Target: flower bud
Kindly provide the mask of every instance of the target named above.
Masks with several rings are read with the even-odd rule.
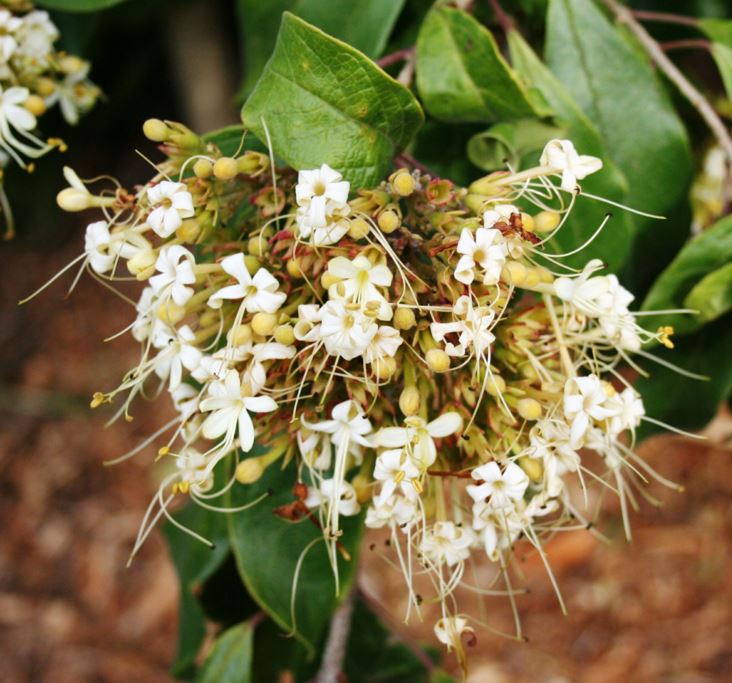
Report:
[[[539,277],[540,282],[550,284],[554,282],[554,275],[546,268],[542,266],[536,266],[534,269]]]
[[[398,214],[394,210],[388,209],[383,211],[379,214],[377,222],[379,227],[384,233],[389,234],[395,231],[401,224],[401,220]]]
[[[406,197],[410,195],[414,192],[416,186],[416,182],[413,176],[405,169],[401,169],[391,176],[391,181],[392,187],[395,193],[402,197]]]
[[[93,206],[92,197],[88,192],[74,188],[68,187],[58,193],[56,199],[58,206],[63,210],[69,212],[78,212],[89,208]]]
[[[414,385],[408,386],[401,392],[399,399],[399,405],[400,409],[405,416],[411,416],[416,415],[419,410],[420,404],[420,395],[418,390]]]
[[[251,340],[252,336],[252,326],[248,324],[241,324],[235,329],[230,332],[231,337],[230,341],[233,346],[240,346],[245,344]]]
[[[376,361],[372,365],[374,372],[378,379],[385,380],[389,379],[393,375],[396,370],[396,360],[391,357],[386,357]]]
[[[131,274],[136,275],[151,267],[155,264],[157,256],[154,250],[150,248],[139,250],[134,256],[127,261],[127,268]]]
[[[372,488],[373,490],[372,482],[366,474],[360,473],[355,476],[351,482],[356,494],[357,501],[362,505],[368,503],[372,497]]]
[[[440,349],[430,349],[426,354],[426,361],[428,366],[433,372],[442,373],[448,371],[450,368],[450,358],[444,350]]]
[[[464,202],[473,213],[480,215],[484,212],[487,203],[487,199],[485,196],[477,194],[469,194],[464,198]]]
[[[495,184],[495,182],[501,174],[491,174],[473,182],[468,189],[471,194],[482,195],[486,197],[497,197],[505,194],[506,188]]]
[[[269,169],[270,161],[267,156],[259,152],[250,150],[245,152],[243,156],[239,157],[237,161],[238,172],[245,175],[254,176],[260,175],[265,171]]]
[[[37,117],[42,115],[46,110],[46,105],[44,100],[37,95],[31,95],[23,102],[23,107],[32,114]]]
[[[84,60],[74,55],[64,55],[59,61],[59,68],[66,74],[73,74],[84,68],[85,64]]]
[[[214,162],[213,169],[213,174],[217,179],[227,181],[232,179],[238,175],[238,165],[235,159],[228,157],[221,157]]]
[[[156,142],[163,142],[167,140],[170,132],[166,123],[159,119],[152,118],[145,121],[143,125],[143,134],[150,140]]]
[[[489,379],[486,385],[486,390],[488,394],[495,397],[505,392],[506,388],[506,384],[504,379],[499,375],[493,373]]]
[[[534,230],[538,233],[548,233],[555,229],[559,224],[561,217],[559,213],[552,211],[544,210],[534,216]]]
[[[174,326],[184,318],[186,314],[186,309],[171,300],[160,304],[157,310],[157,317],[163,322],[170,326]]]
[[[542,481],[544,472],[543,464],[541,460],[524,456],[523,456],[518,459],[518,463],[531,480],[532,482],[537,483]]]
[[[35,85],[35,89],[38,95],[45,98],[51,96],[56,90],[56,83],[51,79],[47,77],[42,77],[37,80]]]
[[[507,261],[504,265],[501,274],[501,280],[511,285],[519,287],[523,285],[526,279],[527,273],[527,268],[521,263],[517,261]]]
[[[536,268],[529,268],[526,272],[526,276],[523,285],[526,288],[532,288],[538,285],[541,280],[540,275]]]
[[[528,232],[533,232],[535,228],[535,222],[533,217],[529,214],[522,212],[521,215],[521,219],[522,225],[524,230]]]
[[[247,249],[250,254],[256,257],[261,257],[266,253],[268,245],[267,240],[264,236],[257,235],[252,237],[248,240]]]
[[[238,482],[245,484],[250,484],[259,480],[264,472],[268,463],[266,461],[267,456],[251,457],[244,460],[237,466],[235,475]]]
[[[181,241],[189,243],[195,242],[201,232],[201,227],[196,219],[190,218],[192,219],[185,219],[176,231],[176,235]]]
[[[299,258],[294,258],[287,261],[286,266],[287,271],[290,276],[294,278],[301,279],[304,274],[302,270],[301,262]]]
[[[517,411],[521,417],[527,420],[536,420],[540,418],[543,411],[540,403],[536,400],[532,398],[523,398],[518,401],[517,406]]]
[[[370,229],[370,226],[368,222],[362,218],[358,217],[349,221],[349,229],[348,234],[352,239],[357,240],[364,238],[368,233]]]
[[[275,329],[274,336],[276,342],[288,346],[293,344],[295,340],[293,325],[285,324],[281,324]]]
[[[213,164],[207,159],[202,158],[195,161],[193,167],[193,171],[194,175],[198,178],[204,179],[208,178],[212,175],[213,171]]]
[[[393,321],[394,327],[399,330],[408,330],[415,326],[416,322],[415,314],[412,309],[398,306],[394,314]]]
[[[255,334],[265,337],[271,335],[277,325],[278,320],[276,314],[261,312],[259,312],[254,315],[251,323],[251,327]]]

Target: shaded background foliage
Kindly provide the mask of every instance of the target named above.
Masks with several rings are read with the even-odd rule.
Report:
[[[130,150],[150,150],[139,129],[149,116],[181,120],[202,131],[238,121],[238,107],[254,90],[275,45],[282,12],[289,11],[375,58],[416,44],[416,90],[428,117],[407,150],[436,173],[465,184],[502,165],[505,158],[534,161],[545,140],[560,133],[574,140],[581,151],[606,158],[606,170],[583,185],[587,191],[668,217],[663,223],[614,211],[614,220],[591,248],[627,281],[645,308],[708,305],[699,316],[673,321],[681,335],[676,350],[662,356],[714,379],[709,383],[687,380],[661,368],[639,386],[652,415],[689,429],[705,426],[732,388],[729,270],[732,224],[727,218],[680,251],[690,234],[689,187],[711,138],[693,109],[665,84],[624,29],[618,29],[592,0],[522,0],[506,4],[520,32],[502,30],[488,2],[473,3],[473,18],[446,6],[431,11],[429,0],[355,1],[346,21],[339,0],[242,0],[223,2],[45,0],[50,9],[87,9],[109,5],[102,13],[53,13],[68,48],[93,60],[93,76],[109,96],[76,129],[63,131],[71,151],[44,159],[31,179],[11,170],[6,181],[20,228],[15,244],[1,246],[6,272],[2,315],[3,419],[12,428],[2,443],[10,503],[2,513],[18,517],[27,499],[26,478],[37,478],[44,465],[30,454],[47,454],[41,435],[51,433],[57,459],[68,458],[80,468],[98,467],[99,455],[112,456],[123,450],[121,431],[99,445],[84,412],[85,396],[120,363],[110,355],[91,356],[103,328],[116,329],[124,309],[105,310],[86,283],[70,330],[54,290],[38,308],[8,306],[80,245],[82,222],[49,208],[62,185],[61,166],[69,163],[85,178],[105,171],[130,185],[148,173],[145,161]],[[278,522],[268,516],[227,520],[196,510],[183,510],[195,527],[220,540],[214,553],[167,528],[166,533],[180,578],[180,629],[173,675],[200,681],[273,681],[287,668],[306,681],[318,667],[307,651],[319,649],[334,602],[329,588],[309,587],[325,603],[300,621],[302,639],[284,639],[282,628],[290,628],[288,602],[292,569],[265,563],[267,548],[253,547],[246,526]],[[656,619],[698,619],[702,629],[719,629],[730,614],[713,612],[714,593],[730,590],[720,578],[729,566],[729,493],[713,469],[725,467],[718,455],[699,465],[701,453],[669,440],[655,451],[660,464],[669,448],[672,471],[712,496],[708,500],[694,492],[664,510],[657,542],[682,574],[690,573],[691,589],[673,583],[682,603],[669,615],[652,606],[671,578],[652,563],[645,565],[652,588],[634,584],[633,570],[624,574],[620,558],[632,556],[639,567],[643,548],[603,551],[578,541],[553,551],[559,575],[588,593],[612,581],[616,598],[629,589]],[[673,670],[664,670],[651,655],[675,636],[642,616],[629,616],[597,596],[574,599],[575,614],[566,623],[541,588],[534,623],[541,645],[531,654],[507,654],[479,675],[535,681],[546,669],[568,680],[620,680],[615,657],[632,651],[646,681],[672,674],[679,680],[722,680],[731,654],[723,644],[702,656],[697,640]],[[442,675],[429,662],[435,653],[411,644],[411,636],[430,637],[417,626],[406,641],[381,625],[375,604],[358,599],[348,654],[349,681],[438,681]],[[732,78],[724,44],[732,39],[711,22],[704,29],[718,45],[713,56],[689,51],[673,57],[706,91],[721,99]],[[21,539],[48,529],[48,519],[85,519],[86,492],[112,491],[119,480],[106,474],[56,501],[48,491],[40,499],[42,514],[17,533]],[[92,666],[68,679],[32,651],[27,663],[13,660],[13,675],[20,680],[123,680]],[[728,19],[731,11],[723,0],[665,1],[632,2],[633,7]],[[606,208],[582,198],[561,246],[574,247],[602,221]],[[23,544],[10,534],[3,549],[2,578],[10,577],[6,595],[42,593],[43,575],[28,587],[11,569]],[[124,680],[163,680],[173,633],[167,630],[152,660]],[[129,495],[104,513],[112,517],[125,505],[137,510],[146,497],[145,467],[132,470]],[[643,653],[624,632],[591,641],[602,619],[633,630],[650,652]],[[657,40],[672,41],[701,35],[682,26],[649,25]],[[141,557],[146,566],[172,584],[157,546]],[[90,442],[73,442],[73,455],[61,434],[83,423]],[[70,529],[65,538],[87,563],[98,562],[102,542],[86,555]],[[379,582],[370,591],[392,606],[401,598]],[[271,472],[265,484],[289,490],[288,474]],[[255,133],[258,107],[270,106],[261,93],[248,104]],[[493,656],[506,647],[485,634],[480,645]],[[37,374],[46,357],[71,366]],[[640,534],[652,538],[654,515],[645,512]],[[146,577],[123,575],[147,597]],[[169,616],[173,595],[163,593],[162,612]],[[51,354],[54,340],[77,348]],[[561,630],[558,639],[543,633],[542,623]],[[121,618],[112,605],[99,622]],[[112,542],[118,549],[137,522]],[[406,130],[389,155],[410,141]],[[497,101],[494,84],[512,97]],[[695,540],[690,551],[674,534]],[[256,587],[267,584],[272,594],[264,597]],[[44,127],[62,129],[50,116]],[[386,67],[396,77],[403,64]],[[686,604],[690,589],[699,605]],[[722,542],[709,556],[714,537]],[[399,112],[411,106],[402,98]]]

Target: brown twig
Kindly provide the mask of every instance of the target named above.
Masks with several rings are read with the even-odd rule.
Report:
[[[497,21],[504,33],[507,33],[514,28],[514,21],[502,8],[498,0],[489,0],[489,3],[495,15]]]
[[[398,62],[407,60],[411,57],[415,50],[414,45],[412,47],[401,49],[386,55],[377,60],[376,63],[380,68],[385,68]]]
[[[342,602],[333,614],[321,664],[313,683],[338,683],[341,677],[350,630],[354,603],[355,588],[352,588],[344,598]]]
[[[628,9],[628,12],[638,19],[651,22],[668,23],[698,28],[698,21],[696,18],[683,15],[679,15],[670,13]]]
[[[668,41],[659,43],[659,47],[666,52],[679,49],[703,49],[709,51],[711,47],[711,41],[704,39],[681,39],[679,40]]]
[[[431,176],[436,177],[436,174],[423,164],[406,152],[403,152],[395,157],[395,161],[398,165],[401,161],[402,166],[409,166]]]

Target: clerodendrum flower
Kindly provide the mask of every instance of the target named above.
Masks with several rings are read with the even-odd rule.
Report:
[[[94,407],[127,393],[120,415],[127,415],[132,397],[168,391],[177,416],[157,434],[175,431],[158,453],[177,458],[155,501],[164,516],[174,495],[185,494],[201,504],[234,486],[248,486],[274,465],[293,501],[275,512],[296,521],[306,515],[320,527],[338,586],[339,552],[345,557],[340,519],[366,508],[365,525],[388,534],[407,587],[409,609],[421,609],[415,585],[424,578],[442,611],[434,634],[464,662],[461,635],[472,635],[471,615],[458,613],[456,589],[461,586],[482,598],[487,591],[462,580],[465,566],[476,553],[494,566],[512,599],[509,555],[516,544],[544,555],[543,542],[575,520],[590,526],[592,513],[575,498],[575,483],[586,490],[585,471],[619,494],[626,527],[631,487],[641,486],[639,471],[652,472],[632,450],[635,431],[646,417],[642,397],[622,380],[616,366],[650,340],[669,345],[669,326],[652,333],[637,324],[632,295],[595,259],[578,272],[564,267],[532,233],[532,195],[525,180],[538,178],[549,196],[536,200],[542,213],[552,200],[558,205],[549,222],[561,226],[562,192],[601,167],[599,160],[578,154],[569,141],[549,141],[539,167],[489,178],[489,188],[500,182],[500,193],[466,191],[417,171],[397,170],[375,188],[358,188],[353,199],[348,181],[326,164],[311,170],[271,169],[268,157],[248,150],[235,160],[236,177],[216,178],[219,151],[179,124],[157,122],[169,136],[188,141],[165,149],[170,154],[155,177],[135,193],[94,196],[72,171],[66,194],[58,200],[106,209],[105,218],[88,225],[81,262],[108,284],[126,277],[119,261],[143,284],[128,330],[141,345],[141,359],[114,392],[94,395]],[[237,476],[217,491],[214,469],[228,459]],[[588,457],[600,458],[601,475],[586,466]],[[239,456],[252,450],[256,440],[262,451],[238,463]],[[151,530],[146,521],[134,551]]]

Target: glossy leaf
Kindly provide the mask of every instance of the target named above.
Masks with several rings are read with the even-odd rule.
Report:
[[[252,648],[253,630],[250,622],[244,622],[228,629],[217,638],[212,648],[196,678],[196,683],[250,683],[253,654]]]
[[[687,297],[695,286],[704,278],[714,271],[727,266],[732,259],[732,216],[728,216],[689,241],[672,262],[661,274],[652,287],[643,303],[643,310],[659,310],[680,308],[689,304]],[[680,314],[654,319],[654,323],[671,325],[679,332],[688,332],[698,327],[706,318],[704,314],[697,316],[686,314]]]
[[[513,66],[528,86],[539,91],[554,111],[557,124],[566,129],[567,137],[573,141],[579,152],[600,157],[604,163],[603,169],[583,180],[581,185],[586,192],[621,203],[625,202],[628,187],[625,177],[609,159],[602,140],[596,128],[579,106],[565,86],[543,63],[516,30],[508,32],[508,43]],[[628,212],[616,209],[598,201],[580,195],[570,216],[553,241],[566,252],[575,249],[590,239],[608,211],[612,209],[613,217],[600,235],[585,249],[567,263],[580,267],[591,258],[600,258],[613,270],[617,270],[627,259],[636,229],[634,220]]]
[[[292,488],[295,483],[296,469],[293,462],[283,472],[277,464],[269,467],[259,481],[248,486],[235,485],[230,492],[230,504],[235,507],[252,501],[268,491],[273,494],[253,508],[228,516],[231,543],[240,573],[250,594],[280,627],[288,631],[295,630],[295,635],[311,652],[317,647],[332,614],[339,601],[335,594],[335,584],[321,530],[307,518],[297,522],[287,521],[273,513],[274,508],[294,502]],[[353,559],[346,561],[339,555],[341,595],[347,591],[354,577],[359,544],[362,531],[362,521],[360,517],[342,518],[342,543]],[[296,588],[296,616],[294,625],[291,613],[291,602],[296,566],[304,555]]]
[[[647,362],[646,367],[651,373],[650,378],[640,378],[636,383],[636,387],[643,398],[647,415],[679,428],[690,430],[702,428],[714,417],[719,407],[732,393],[732,365],[729,361],[732,356],[732,316],[728,315],[692,334],[679,338],[674,349],[656,349],[653,354],[682,368],[710,377],[707,381],[684,377],[669,369]],[[638,435],[644,437],[663,428],[643,422]]]
[[[656,74],[646,59],[632,47],[591,0],[551,0],[547,20],[546,58],[549,65],[590,119],[596,124],[609,156],[628,179],[628,203],[635,208],[652,213],[662,213],[670,209],[687,189],[691,171],[691,161],[687,134]],[[662,228],[655,224],[654,228],[661,232]]]
[[[489,122],[532,117],[539,114],[525,89],[501,55],[492,34],[471,16],[463,11],[440,5],[429,12],[421,28],[416,45],[416,82],[419,93],[427,111],[436,118],[449,122]]]
[[[697,20],[697,27],[708,36],[714,42],[723,44],[732,49],[732,20],[727,19],[709,18],[702,17]]]
[[[261,74],[274,46],[282,13],[289,11],[331,35],[351,45],[371,58],[376,58],[382,53],[396,21],[406,0],[349,0],[346,19],[342,0],[251,0],[237,0],[237,9],[244,49],[245,80],[241,90],[245,95],[251,91]]]
[[[710,273],[697,283],[684,300],[684,306],[698,311],[697,318],[702,325],[716,319],[732,309],[732,261],[726,265]]]
[[[53,10],[72,12],[89,12],[96,11],[108,8],[126,1],[127,0],[36,0],[36,4],[40,7]]]
[[[337,169],[357,188],[375,184],[383,178],[394,156],[408,144],[423,121],[422,110],[413,95],[357,50],[333,38],[289,13],[285,13],[273,55],[242,112],[243,121],[262,141],[266,140],[265,127],[269,132],[275,153],[297,169],[318,167],[324,162]]]
[[[711,49],[712,54],[716,63],[722,79],[728,99],[732,102],[732,46],[720,43],[713,43]]]
[[[211,512],[193,504],[189,504],[175,515],[176,521],[214,543],[213,549],[194,539],[170,523],[164,525],[164,532],[180,582],[179,623],[179,634],[176,658],[171,670],[174,676],[182,676],[190,673],[205,635],[205,614],[196,597],[204,581],[218,569],[229,551],[226,521],[225,515]]]

